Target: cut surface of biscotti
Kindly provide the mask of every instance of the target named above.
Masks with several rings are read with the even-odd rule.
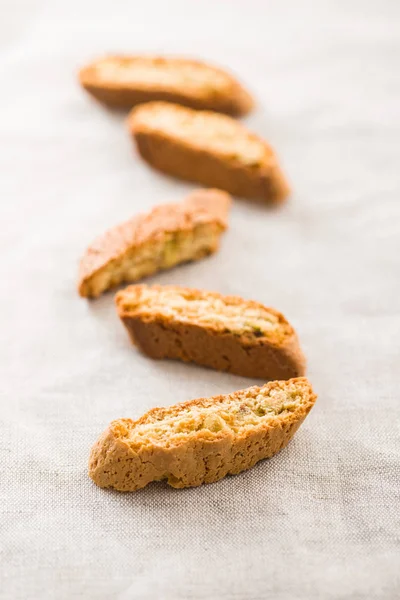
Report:
[[[260,460],[271,457],[287,445],[315,403],[316,397],[307,378],[297,378],[286,381],[275,381],[259,387],[254,386],[231,394],[198,399],[164,408],[154,408],[137,420],[123,419],[113,421],[94,446],[91,452],[89,463],[89,475],[97,485],[124,491],[138,490],[151,482],[166,479],[171,486],[178,488],[190,487],[217,481],[229,474],[236,474],[255,465]]]
[[[80,295],[86,297],[96,297],[108,289],[121,283],[135,281],[159,271],[173,267],[181,263],[199,259],[218,250],[220,234],[227,228],[227,218],[231,199],[229,195],[218,190],[197,190],[180,203],[160,205],[147,214],[139,215],[124,223],[111,229],[96,239],[86,252],[81,261],[78,287]]]
[[[109,56],[95,61],[81,69],[79,76],[81,85],[96,98],[109,106],[129,109],[138,104],[156,100],[166,100],[198,109],[207,109],[234,115],[246,114],[253,106],[252,97],[240,84],[237,80],[226,72],[203,62],[181,58],[172,58],[156,56]]]
[[[132,285],[116,294],[117,311],[132,340],[144,353],[153,358],[169,358],[182,360],[248,377],[264,379],[287,379],[305,374],[305,360],[295,331],[282,314],[259,303],[234,296],[224,296],[218,293],[176,286],[144,285]]]
[[[282,202],[288,196],[289,188],[279,166],[274,152],[268,144],[256,135],[251,133],[240,123],[228,116],[208,111],[198,111],[165,102],[152,102],[133,109],[128,119],[128,126],[136,141],[139,152],[144,159],[154,167],[170,175],[225,190],[235,195],[276,203]]]

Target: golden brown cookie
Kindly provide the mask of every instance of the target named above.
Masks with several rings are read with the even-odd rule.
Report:
[[[96,239],[86,252],[81,261],[78,288],[80,295],[86,297],[96,297],[106,290],[124,282],[133,282],[161,270],[168,269],[181,263],[202,258],[218,249],[220,235],[227,227],[227,217],[231,201],[230,196],[224,192],[210,189],[195,191],[181,203],[160,205],[147,214],[139,215],[124,223],[111,229]]]
[[[215,112],[197,111],[174,104],[163,102],[152,102],[133,109],[128,119],[128,126],[136,141],[139,152],[144,159],[155,168],[165,173],[182,179],[225,190],[234,195],[275,203],[283,202],[289,193],[289,188],[273,150],[265,141],[250,132],[239,122],[227,116]]]
[[[248,377],[264,379],[287,379],[305,374],[305,360],[295,331],[282,314],[257,302],[245,300],[241,298],[177,286],[143,285],[132,285],[116,294],[117,311],[128,331],[131,339],[146,355],[157,359],[166,358],[177,359]]]
[[[287,445],[315,403],[316,397],[307,378],[299,378],[286,381],[275,381],[259,387],[254,386],[231,394],[198,399],[164,408],[153,408],[138,420],[124,419],[113,421],[92,448],[89,463],[89,475],[98,486],[123,491],[135,491],[154,481],[167,479],[169,485],[176,488],[185,488],[218,481],[229,474],[236,474],[255,465],[260,460],[271,457]]]
[[[250,111],[253,106],[253,100],[251,96],[236,79],[223,70],[199,61],[178,58],[154,56],[142,56],[109,56],[95,61],[81,69],[79,76],[80,83],[86,90],[103,103],[112,107],[129,109],[138,104],[155,100],[162,100],[174,102],[197,109],[213,110],[233,115],[243,115]]]

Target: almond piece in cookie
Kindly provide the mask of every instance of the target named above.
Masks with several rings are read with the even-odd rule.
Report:
[[[305,374],[305,360],[295,331],[282,314],[257,302],[245,300],[239,297],[175,286],[145,285],[133,285],[117,293],[116,300],[118,314],[128,331],[131,339],[145,354],[156,359],[166,358],[182,360],[247,377],[265,379],[287,379]]]
[[[96,297],[110,288],[125,282],[133,282],[159,271],[171,268],[181,263],[200,259],[218,250],[220,235],[227,227],[227,218],[231,200],[229,195],[218,190],[198,190],[190,195],[181,203],[160,205],[147,214],[139,215],[124,223],[111,229],[96,239],[86,252],[81,261],[78,288],[80,295],[84,297]]]
[[[156,100],[166,100],[194,108],[212,110],[233,115],[243,115],[250,111],[253,105],[253,100],[251,96],[236,79],[221,69],[214,67],[203,62],[181,58],[172,58],[156,56],[142,56],[110,56],[95,61],[80,70],[79,79],[82,86],[101,102],[112,107],[129,109],[138,104]]]
[[[182,179],[225,190],[234,195],[260,200],[271,203],[279,203],[285,200],[289,192],[289,188],[273,150],[265,141],[248,131],[242,124],[227,116],[213,112],[199,111],[164,102],[152,102],[133,109],[128,119],[128,126],[136,141],[139,152],[144,159],[155,168],[165,173]]]
[[[298,378],[287,381],[275,381],[259,387],[254,386],[231,394],[198,399],[164,408],[153,408],[138,420],[124,419],[113,421],[99,439],[92,449],[89,462],[89,475],[98,486],[123,491],[135,491],[152,482],[166,479],[169,485],[176,488],[192,487],[215,482],[229,474],[233,475],[250,468],[263,459],[271,457],[287,445],[315,403],[316,397],[307,378]]]

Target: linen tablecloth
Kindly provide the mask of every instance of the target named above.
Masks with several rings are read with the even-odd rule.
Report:
[[[0,25],[0,115],[1,321],[0,512],[1,599],[83,599],[390,600],[400,597],[400,411],[399,396],[400,380],[400,3],[393,1],[187,1],[183,0],[31,2],[2,3]],[[233,204],[230,227],[216,256],[151,278],[153,282],[183,284],[253,298],[281,310],[296,327],[308,360],[308,375],[319,395],[316,406],[290,445],[279,455],[238,476],[196,489],[174,490],[161,482],[139,492],[125,495],[97,488],[86,475],[89,448],[112,418],[137,417],[151,407],[231,391],[259,382],[175,362],[149,360],[132,347],[116,316],[111,293],[91,303],[79,298],[75,288],[79,258],[88,244],[103,230],[159,203],[182,199],[193,187],[153,172],[135,153],[122,116],[100,107],[80,89],[75,78],[79,65],[107,52],[156,52],[201,57],[231,69],[253,92],[259,104],[245,122],[274,145],[293,187],[293,195],[287,204],[274,211],[239,199]]]

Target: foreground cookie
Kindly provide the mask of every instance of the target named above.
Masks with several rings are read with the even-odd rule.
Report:
[[[89,475],[99,487],[111,487],[121,491],[133,491],[141,488],[153,481],[167,479],[169,485],[176,488],[190,487],[217,481],[229,474],[236,474],[255,465],[260,460],[271,457],[287,445],[311,409],[317,398],[306,378],[299,378],[286,381],[275,381],[260,387],[253,387],[230,394],[198,399],[164,408],[154,408],[138,420],[124,419],[113,421],[92,448],[89,464]]]
[[[128,126],[135,139],[140,153],[145,160],[159,170],[176,177],[223,189],[235,195],[276,203],[282,202],[289,194],[289,187],[281,171],[272,148],[259,137],[251,133],[241,124],[232,118],[213,112],[197,111],[173,104],[162,102],[153,102],[135,108],[131,113],[128,120]]]
[[[227,228],[227,216],[231,200],[228,194],[215,190],[199,190],[191,194],[183,203],[160,205],[147,214],[139,215],[124,223],[111,229],[96,239],[86,252],[81,262],[78,287],[80,295],[86,297],[96,297],[106,290],[123,282],[136,281],[157,271],[170,268],[180,263],[199,259],[217,250],[221,233]]]
[[[155,100],[166,100],[198,109],[207,109],[234,115],[246,114],[253,106],[252,97],[232,76],[222,70],[202,62],[180,58],[170,58],[155,56],[111,56],[96,61],[83,68],[78,75],[83,87],[100,101],[110,106],[129,109],[138,104]]]
[[[153,358],[169,358],[187,361],[248,377],[264,379],[286,379],[304,374],[305,362],[295,331],[282,314],[259,303],[232,296],[175,286],[158,286],[137,285],[128,287],[116,294],[116,303],[119,316],[125,325],[133,342],[145,353]]]

